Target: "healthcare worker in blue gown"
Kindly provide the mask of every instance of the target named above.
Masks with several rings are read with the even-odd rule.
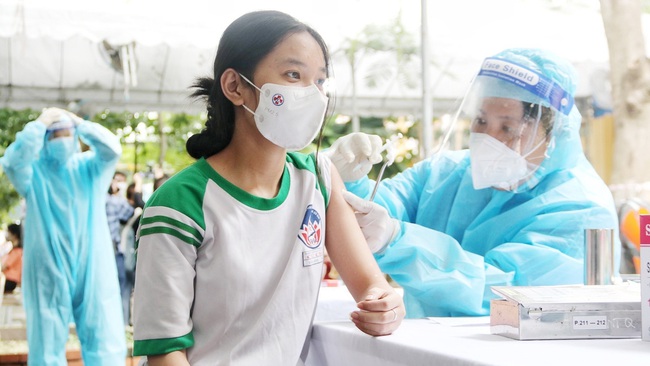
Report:
[[[121,152],[121,146],[117,137],[99,124],[84,120],[64,110],[49,107],[36,121],[29,122],[7,149],[1,161],[4,172],[27,204],[24,235],[23,277],[24,307],[26,311],[29,365],[67,365],[65,345],[69,335],[69,325],[74,321],[81,346],[83,361],[86,366],[103,365],[110,366],[123,365],[126,357],[126,340],[122,317],[121,299],[111,239],[108,229],[105,206],[106,193]],[[90,147],[90,151],[80,152],[79,138]]]
[[[616,213],[612,194],[585,157],[579,133],[581,116],[574,103],[576,77],[574,69],[568,62],[542,50],[532,49],[508,49],[484,60],[456,116],[470,123],[469,149],[460,151],[443,150],[397,175],[380,183],[374,202],[367,201],[375,184],[365,176],[372,164],[380,161],[380,137],[356,133],[337,139],[328,152],[346,182],[346,200],[357,210],[357,219],[381,269],[403,287],[407,317],[442,316],[480,316],[489,314],[490,300],[496,297],[489,287],[497,285],[537,286],[584,283],[584,230],[588,228],[611,228],[615,230],[616,250],[615,254],[616,272],[620,261],[620,246]]]

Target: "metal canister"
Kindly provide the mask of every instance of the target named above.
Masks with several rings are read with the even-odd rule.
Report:
[[[614,284],[614,271],[615,267],[614,250],[614,229],[600,228],[602,229],[585,229],[585,246],[584,250],[585,256],[584,264],[585,272],[585,285],[609,285]]]

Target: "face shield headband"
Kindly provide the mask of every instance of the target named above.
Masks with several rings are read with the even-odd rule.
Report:
[[[487,58],[484,61],[478,76],[485,76],[499,79],[523,89],[541,100],[546,107],[550,107],[563,114],[568,116],[574,104],[574,98],[559,85],[552,80],[540,74],[525,67],[512,62],[496,58]]]

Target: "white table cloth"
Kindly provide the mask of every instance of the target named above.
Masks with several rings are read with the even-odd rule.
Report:
[[[640,338],[624,339],[554,340],[534,341],[520,341],[497,335],[490,334],[489,317],[475,318],[446,318],[406,319],[394,334],[382,337],[371,337],[358,330],[351,321],[327,322],[317,322],[314,326],[307,366],[395,366],[399,365],[418,366],[442,365],[447,366],[461,365],[530,366],[581,365],[619,365],[623,366],[650,365],[650,342],[643,342]]]

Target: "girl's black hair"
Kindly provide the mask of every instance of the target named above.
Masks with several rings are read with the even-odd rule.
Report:
[[[250,80],[254,80],[252,75],[260,61],[267,55],[284,39],[289,35],[301,32],[308,32],[315,39],[322,49],[328,74],[330,65],[329,53],[325,42],[315,30],[287,14],[277,11],[257,11],[243,15],[228,26],[221,37],[214,62],[213,77],[198,78],[191,88],[195,89],[190,97],[197,98],[205,98],[207,105],[207,119],[204,129],[198,134],[193,135],[186,141],[186,148],[189,154],[196,159],[209,157],[223,150],[231,141],[235,129],[234,112],[234,106],[225,96],[220,84],[220,77],[226,69],[233,68]]]
[[[18,239],[18,247],[22,247],[22,234],[21,225],[13,223],[7,226],[7,230],[15,237]]]

